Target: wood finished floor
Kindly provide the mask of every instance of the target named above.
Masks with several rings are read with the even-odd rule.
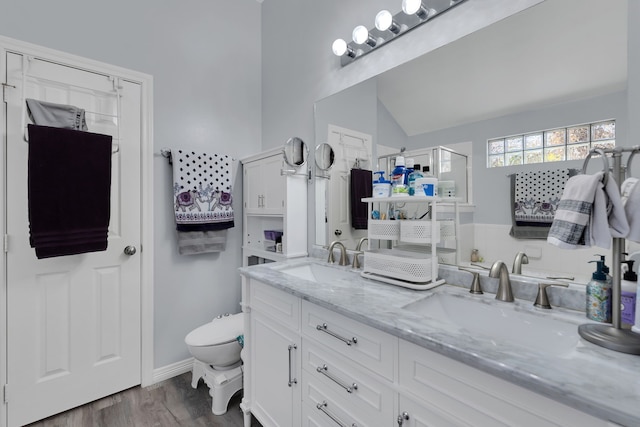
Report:
[[[243,414],[239,408],[241,393],[236,394],[231,400],[226,414],[217,416],[211,412],[211,400],[208,387],[201,380],[196,390],[191,387],[191,373],[189,372],[146,388],[135,387],[29,425],[28,427],[191,427],[243,427]],[[253,417],[252,427],[262,427]]]

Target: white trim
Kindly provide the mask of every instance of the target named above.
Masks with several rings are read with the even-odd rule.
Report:
[[[194,358],[192,357],[187,359],[167,365],[163,367],[159,368],[153,370],[153,384],[169,379],[187,372],[190,372],[192,369]]]
[[[153,349],[154,326],[153,311],[153,262],[154,258],[153,221],[153,102],[153,76],[143,73],[17,40],[0,36],[0,66],[2,82],[6,82],[6,53],[10,52],[39,57],[58,63],[69,65],[82,70],[109,74],[141,85],[141,198],[141,274],[140,278],[141,286],[141,386],[151,385],[154,380],[153,364],[154,360]],[[0,330],[6,331],[6,257],[2,255],[0,263]],[[6,360],[7,352],[6,333],[0,340],[0,385],[6,383],[7,373]],[[6,200],[4,174],[0,174],[0,187],[3,193],[2,208],[0,212],[0,224],[5,224]],[[6,405],[0,405],[0,427],[7,426]],[[6,146],[6,131],[3,118],[0,122],[0,132]],[[4,164],[6,154],[4,148],[0,153],[0,164]],[[2,103],[2,117],[6,117],[6,104]]]

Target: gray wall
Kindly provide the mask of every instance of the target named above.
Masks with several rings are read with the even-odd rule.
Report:
[[[497,21],[538,3],[543,0],[469,0],[447,13],[344,67],[340,67],[340,60],[331,52],[331,44],[337,38],[349,40],[354,27],[361,24],[372,29],[375,14],[382,9],[387,9],[394,13],[400,12],[400,0],[345,1],[341,0],[266,0],[262,6],[262,51],[263,59],[262,96],[263,108],[262,143],[264,149],[280,146],[291,136],[298,136],[315,146],[313,104],[317,101],[424,54]],[[315,221],[313,197],[309,197],[309,222]],[[307,237],[310,245],[314,242],[314,231],[311,226]],[[314,189],[310,187],[310,194],[314,194]]]
[[[154,76],[154,151],[155,243],[154,300],[155,330],[155,368],[186,359],[189,355],[183,338],[193,328],[206,322],[219,313],[239,311],[240,285],[237,267],[241,265],[241,179],[235,180],[236,227],[230,231],[227,251],[218,255],[178,256],[175,242],[175,224],[172,217],[172,197],[170,165],[158,154],[160,149],[183,146],[226,153],[238,158],[261,151],[261,5],[254,0],[191,0],[187,2],[170,2],[149,0],[93,2],[74,0],[43,1],[3,1],[0,16],[0,34],[5,36],[150,74]]]
[[[473,141],[473,201],[476,206],[474,222],[485,224],[511,224],[508,174],[524,171],[545,169],[549,170],[565,167],[581,169],[583,162],[577,161],[495,168],[487,168],[486,163],[487,140],[493,138],[526,133],[609,119],[616,119],[616,144],[622,146],[630,145],[628,136],[627,97],[626,92],[618,92],[612,94],[555,106],[543,109],[508,115],[498,118],[419,135],[409,138],[408,149]],[[600,162],[589,163],[590,172],[601,166]]]

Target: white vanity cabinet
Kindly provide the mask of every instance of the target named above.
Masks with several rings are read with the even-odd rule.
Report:
[[[251,412],[264,427],[297,426],[334,427],[338,425],[363,427],[398,426],[409,427],[428,426],[437,427],[466,426],[482,427],[509,426],[553,426],[610,427],[614,425],[457,361],[251,278],[243,275],[243,307],[245,314],[245,347],[242,354],[245,365],[243,409],[245,413],[245,427],[250,427]]]
[[[252,281],[249,287],[247,278],[243,278],[243,309],[245,313],[245,347],[242,353],[245,368],[244,375],[244,395],[242,407],[250,406],[250,410],[264,426],[297,427],[301,418],[300,410],[301,392],[301,367],[300,363],[301,339],[299,331],[300,317],[300,302],[298,298],[256,281]]]
[[[274,149],[241,160],[243,168],[243,266],[270,261],[276,261],[307,255],[307,166],[301,166],[295,170],[285,164],[282,149]],[[276,242],[265,238],[265,230],[283,231],[281,248],[276,248]]]

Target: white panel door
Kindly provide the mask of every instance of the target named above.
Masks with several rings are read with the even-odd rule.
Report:
[[[350,170],[356,166],[371,170],[372,166],[372,139],[371,135],[335,126],[329,124],[328,142],[333,148],[335,155],[335,165],[330,169],[331,176],[329,182],[329,187],[327,195],[328,226],[328,242],[339,240],[343,242],[347,248],[352,249],[360,238],[367,236],[367,230],[357,230],[351,227],[350,182]]]
[[[112,79],[108,76],[38,59],[26,60],[21,54],[7,53],[7,84],[16,87],[7,90],[7,191],[7,231],[9,244],[7,255],[7,369],[8,427],[22,425],[140,384],[140,255],[125,255],[122,250],[130,244],[140,250],[140,185],[141,89],[139,84]],[[27,207],[27,143],[24,139],[24,96],[40,100],[85,108],[89,131],[111,135],[119,151],[112,155],[111,217],[107,251],[38,260],[29,243]]]

